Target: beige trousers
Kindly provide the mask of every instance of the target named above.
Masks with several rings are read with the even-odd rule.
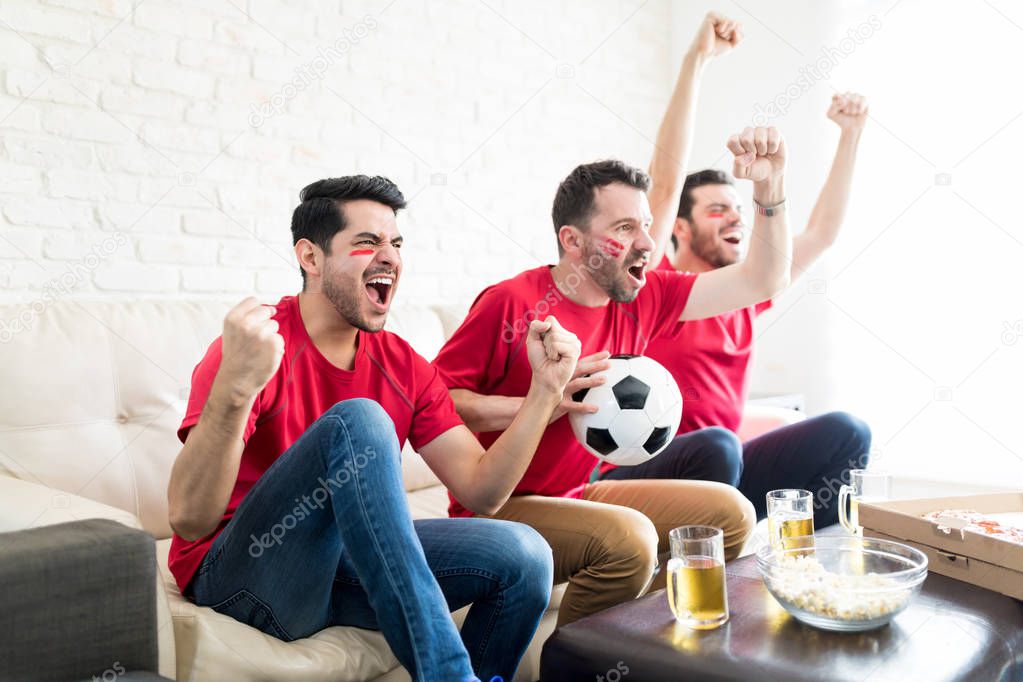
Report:
[[[722,528],[726,561],[736,557],[756,524],[754,506],[732,486],[713,482],[680,480],[643,479],[599,481],[586,486],[582,500],[531,495],[513,497],[492,517],[526,524],[537,530],[553,549],[555,583],[568,581],[568,586],[560,607],[558,621],[559,626],[620,603],[637,598],[648,590],[664,587],[665,572],[661,571],[655,584],[651,586],[659,554],[669,551],[668,532],[675,527],[693,524]]]

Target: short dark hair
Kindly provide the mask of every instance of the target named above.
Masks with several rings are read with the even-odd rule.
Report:
[[[694,200],[692,191],[701,186],[722,184],[733,185],[731,177],[723,171],[715,169],[706,169],[689,174],[686,178],[681,195],[677,216],[691,221]],[[671,237],[673,246],[677,249],[679,245],[673,231]]]
[[[343,208],[344,202],[365,199],[376,201],[389,207],[396,213],[407,206],[405,198],[396,185],[386,177],[380,176],[353,175],[319,180],[308,185],[300,191],[300,203],[293,212],[291,227],[293,244],[304,238],[320,247],[326,254],[330,255],[330,243],[335,234],[345,229],[347,224]],[[304,283],[306,274],[304,268],[301,272]]]
[[[645,172],[618,160],[610,159],[577,166],[561,183],[557,190],[552,209],[552,217],[556,235],[562,225],[573,225],[586,230],[595,211],[595,189],[615,183],[621,183],[646,192],[650,186],[650,178]],[[558,245],[559,255],[563,252],[559,239]]]

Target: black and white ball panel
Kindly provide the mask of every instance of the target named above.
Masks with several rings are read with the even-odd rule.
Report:
[[[576,436],[583,445],[598,458],[620,465],[632,465],[640,463],[659,453],[672,439],[681,421],[682,396],[671,374],[657,362],[643,356],[612,356],[612,367],[605,372],[608,380],[602,385],[576,392],[573,396],[574,400],[597,405],[598,413],[590,415],[571,415],[572,426]]]

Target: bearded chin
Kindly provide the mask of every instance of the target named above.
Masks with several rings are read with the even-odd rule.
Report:
[[[718,249],[714,248],[714,242],[712,238],[701,238],[692,243],[690,250],[701,260],[715,268],[719,268],[734,264],[740,260],[740,257],[733,258],[726,254],[724,249]]]
[[[710,257],[704,259],[716,268],[726,267],[735,263],[741,260],[741,256],[732,257],[726,254],[723,250],[719,250],[719,251],[709,254]]]
[[[331,278],[325,276],[322,283],[322,291],[324,295],[331,303],[339,315],[351,326],[370,333],[380,331],[383,326],[382,322],[378,325],[374,325],[368,322],[360,311],[357,297],[361,292],[357,289],[346,291],[336,286]]]
[[[620,270],[616,262],[596,250],[589,253],[584,252],[586,267],[595,283],[606,293],[611,300],[621,303],[631,303],[637,296],[640,291],[630,291],[626,285],[619,281]],[[591,256],[595,259],[599,259],[601,264],[598,268],[590,268]]]

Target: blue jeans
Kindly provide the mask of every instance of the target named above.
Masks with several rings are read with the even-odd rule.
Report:
[[[310,636],[332,624],[381,630],[396,657],[415,680],[454,681],[500,675],[510,680],[548,605],[553,577],[551,549],[536,531],[517,523],[479,519],[436,519],[412,521],[403,487],[399,447],[393,423],[379,404],[366,398],[339,402],[318,419],[258,480],[209,549],[187,591],[197,602],[286,641]],[[460,636],[449,612],[472,603]]]
[[[785,488],[802,488],[814,493],[814,524],[819,529],[838,522],[837,496],[840,486],[850,482],[849,470],[867,467],[871,442],[871,431],[864,422],[845,412],[832,412],[776,429],[742,444],[734,433],[720,427],[709,427],[677,436],[660,455],[642,464],[609,470],[602,478],[613,480],[648,478],[709,480],[735,485],[753,504],[759,520],[766,517],[766,493],[771,490]]]

